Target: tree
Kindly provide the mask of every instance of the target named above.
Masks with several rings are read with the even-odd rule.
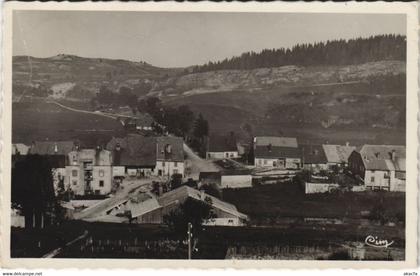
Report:
[[[202,190],[207,194],[213,196],[217,198],[221,198],[221,194],[219,189],[217,188],[216,184],[210,183],[209,184],[205,184],[200,187],[200,190]]]
[[[115,97],[114,93],[106,86],[101,86],[96,96],[96,100],[101,104],[107,105],[111,105],[114,103]]]
[[[176,117],[177,122],[178,120],[178,126],[180,134],[184,137],[186,136],[186,135],[190,130],[192,126],[194,119],[194,114],[187,105],[182,105],[177,108]]]
[[[202,137],[208,136],[209,128],[207,120],[206,121],[201,113],[200,113],[197,119],[195,120],[193,134],[196,138],[204,138]]]
[[[137,97],[130,88],[123,86],[121,86],[119,90],[118,101],[119,104],[122,105],[126,106],[135,107],[137,104]]]
[[[184,202],[178,208],[170,213],[164,217],[164,223],[168,225],[171,230],[176,235],[181,238],[186,236],[187,228],[188,223],[192,223],[193,227],[193,235],[196,236],[201,230],[201,226],[204,221],[212,217],[211,209],[211,205],[207,202],[205,202],[189,198]]]
[[[43,227],[46,216],[45,215],[56,207],[55,197],[53,183],[53,179],[51,167],[47,158],[43,156],[35,155],[28,155],[26,158],[16,163],[12,171],[12,202],[21,206],[25,217],[25,226],[30,227],[35,223],[35,227]]]
[[[183,185],[182,182],[182,175],[180,174],[173,174],[171,177],[171,181],[170,186],[171,184],[171,189],[173,190],[182,186]]]

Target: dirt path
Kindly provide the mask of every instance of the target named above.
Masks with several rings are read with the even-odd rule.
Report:
[[[189,146],[184,143],[183,148],[184,148],[184,152],[186,155],[185,165],[187,173],[186,172],[186,177],[196,179],[198,179],[200,171],[220,171],[220,168],[210,161],[203,159],[200,157],[195,153],[193,151]]]
[[[47,103],[51,103],[56,105],[62,108],[75,112],[90,114],[107,117],[108,118],[115,119],[123,117],[126,118],[137,118],[134,116],[124,115],[109,113],[107,113],[99,111],[90,111],[79,109],[73,108],[62,104],[53,100],[46,100]]]

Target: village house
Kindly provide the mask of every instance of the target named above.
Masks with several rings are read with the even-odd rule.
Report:
[[[66,180],[65,178],[66,174],[66,165],[68,162],[68,154],[72,151],[77,149],[77,144],[72,141],[36,141],[32,143],[29,149],[28,154],[36,154],[41,155],[47,158],[52,169],[54,188],[56,192],[59,186],[64,184]]]
[[[179,137],[165,136],[156,137],[156,164],[155,175],[160,176],[166,176],[169,178],[175,174],[179,174],[184,178],[184,160],[183,139]]]
[[[134,116],[121,119],[121,122],[125,129],[129,131],[152,131],[152,126],[154,121],[152,117],[150,115],[146,114],[138,114]]]
[[[229,136],[213,135],[209,137],[208,142],[208,149],[206,153],[206,159],[215,159],[234,158],[238,158],[239,156],[238,148],[236,138],[232,132]]]
[[[200,172],[199,179],[201,185],[210,184],[216,184],[220,189],[231,188],[235,189],[238,188],[243,188],[252,187],[252,176],[249,170],[225,170],[227,171],[215,172]]]
[[[184,163],[183,142],[182,138],[176,137],[145,137],[140,135],[130,134],[123,138],[114,138],[107,144],[106,148],[112,152],[113,158],[113,162],[114,176],[122,177],[126,175],[130,176],[145,177],[155,176],[170,177],[175,174],[179,174],[184,176]]]
[[[356,148],[355,146],[351,146],[347,143],[346,145],[335,145],[325,144],[321,146],[323,147],[327,160],[327,164],[329,169],[346,167],[348,163],[348,159],[350,155]]]
[[[256,167],[273,167],[281,169],[297,169],[301,168],[301,151],[298,147],[296,138],[284,137],[254,137],[254,163]]]
[[[109,194],[111,191],[113,182],[112,179],[112,163],[111,152],[98,147],[95,149],[80,149],[78,148],[68,154],[68,164],[66,168],[65,188],[69,187],[77,195],[84,195],[88,194],[103,195]]]
[[[16,144],[12,144],[12,163],[11,161],[12,168],[14,168],[16,163],[24,159],[29,152],[30,147],[24,144],[18,143]]]
[[[12,144],[12,155],[27,155],[29,151],[30,147],[24,144],[20,143],[14,143],[16,144]]]
[[[148,177],[152,175],[156,165],[156,145],[154,137],[146,137],[138,135],[130,134],[122,138],[113,138],[107,143],[106,149],[112,152],[113,166],[113,176],[116,177],[134,176],[141,177]]]
[[[406,150],[405,146],[393,145],[365,145],[359,150],[354,150],[351,154],[348,160],[348,167],[354,176],[362,182],[367,190],[405,191],[406,167]]]
[[[320,145],[301,145],[300,147],[302,151],[302,161],[304,169],[309,170],[314,173],[319,173],[320,171],[324,171],[328,169],[328,162],[323,147]]]

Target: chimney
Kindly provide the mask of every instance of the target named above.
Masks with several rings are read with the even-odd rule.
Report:
[[[376,158],[379,158],[380,154],[379,152],[376,152],[375,155]]]
[[[57,154],[58,152],[58,146],[56,142],[54,145],[54,153]]]
[[[391,152],[391,157],[392,161],[395,161],[396,155],[396,151],[393,149]]]
[[[350,144],[349,142],[346,142],[346,145],[347,147],[351,145]]]
[[[165,147],[166,153],[170,154],[172,152],[172,148],[170,144],[167,144]]]

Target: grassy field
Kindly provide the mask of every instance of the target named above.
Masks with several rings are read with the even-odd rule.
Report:
[[[15,143],[25,143],[29,144],[37,140],[79,140],[88,145],[93,145],[106,143],[113,136],[118,135],[124,132],[122,125],[117,121],[112,119],[92,114],[86,114],[65,110],[53,104],[38,100],[31,102],[13,103],[12,110],[12,141]]]
[[[359,193],[319,194],[305,195],[302,188],[292,183],[285,183],[283,184],[263,185],[250,188],[234,189],[227,189],[223,190],[223,200],[233,204],[242,212],[251,217],[251,223],[258,224],[277,224],[276,220],[286,217],[294,217],[301,218],[310,217],[333,218],[346,218],[361,219],[361,211],[371,211],[380,201],[385,207],[385,211],[388,217],[396,218],[405,217],[405,197],[404,193],[367,192]]]

